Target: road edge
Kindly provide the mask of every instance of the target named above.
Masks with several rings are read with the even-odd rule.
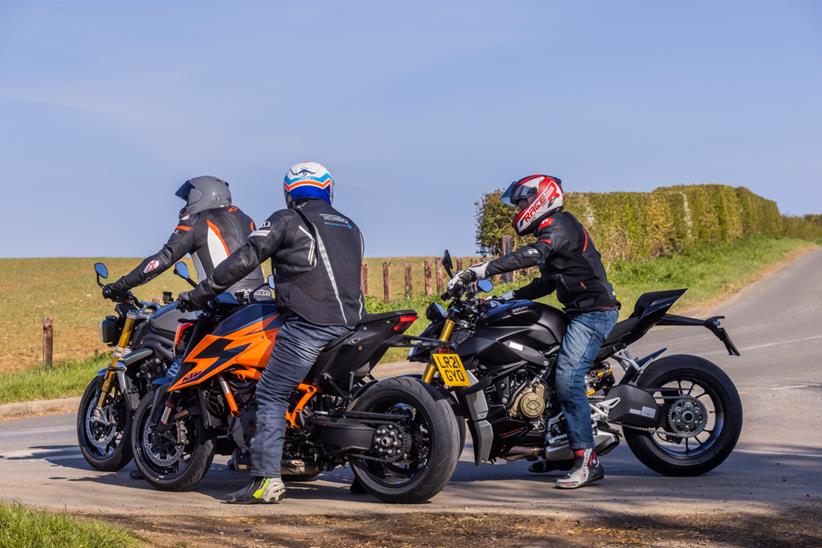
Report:
[[[62,398],[47,400],[37,400],[0,404],[0,421],[44,415],[60,414],[76,411],[79,405],[80,400],[80,396]]]

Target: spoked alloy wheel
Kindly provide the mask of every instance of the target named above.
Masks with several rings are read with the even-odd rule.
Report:
[[[354,404],[353,410],[396,415],[403,417],[402,421],[377,425],[370,452],[362,457],[351,457],[351,465],[355,475],[367,491],[383,501],[395,503],[416,503],[428,500],[440,491],[450,479],[458,459],[459,432],[455,416],[447,399],[416,379],[399,377],[381,381],[367,390]]]
[[[151,417],[154,394],[150,393],[144,397],[135,413],[132,435],[135,463],[148,482],[158,489],[176,491],[189,490],[200,481],[209,468],[215,452],[214,440],[207,436],[199,416],[190,415],[176,420],[172,419],[167,426],[149,422]]]
[[[721,464],[734,448],[741,431],[742,421],[742,408],[739,396],[732,382],[724,372],[711,362],[695,356],[678,355],[662,359],[650,365],[637,381],[640,387],[657,388],[652,395],[663,408],[662,424],[652,433],[628,428],[623,429],[628,445],[640,461],[659,473],[676,476],[690,476],[702,474]]]
[[[127,405],[124,397],[116,391],[107,398],[100,412],[95,412],[103,381],[103,376],[96,376],[87,387],[81,399],[77,417],[77,431],[79,447],[86,461],[97,470],[106,471],[116,471],[125,466],[132,458],[131,442],[129,433],[132,422],[132,414]]]

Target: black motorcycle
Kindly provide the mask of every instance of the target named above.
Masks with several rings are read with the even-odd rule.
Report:
[[[464,288],[455,288],[441,297],[448,302],[447,310],[433,302],[425,314],[431,323],[420,336],[440,339],[444,345],[439,351],[421,347],[411,349],[408,359],[427,363],[422,380],[450,393],[456,414],[466,421],[473,441],[476,465],[501,458],[509,460],[545,458],[547,469],[569,469],[573,462],[566,424],[553,387],[553,371],[568,319],[561,310],[528,300],[480,299],[478,293],[492,291],[493,285],[486,279]],[[656,325],[706,327],[723,342],[730,355],[740,355],[716,316],[703,320],[668,314],[668,310],[686,290],[679,289],[646,293],[638,298],[630,317],[618,323],[604,343],[586,379],[596,448],[603,455],[615,448],[623,435],[635,456],[648,467],[664,475],[689,476],[702,474],[721,464],[734,449],[742,428],[742,405],[737,391],[729,377],[715,364],[694,355],[674,355],[661,358],[665,348],[638,359],[627,349]],[[443,264],[449,276],[453,276],[451,258],[446,251]],[[613,368],[618,364],[625,373],[617,383]]]
[[[100,370],[84,391],[77,415],[77,431],[79,447],[86,461],[97,470],[116,471],[128,464],[132,457],[130,430],[133,414],[143,396],[152,390],[152,382],[166,376],[166,371],[175,358],[176,337],[183,322],[196,320],[197,314],[180,312],[167,291],[163,295],[164,305],[138,300],[130,291],[117,299],[114,315],[105,316],[100,325],[102,343],[113,347],[110,366]],[[98,286],[103,287],[102,279],[108,278],[108,269],[104,263],[95,263]]]

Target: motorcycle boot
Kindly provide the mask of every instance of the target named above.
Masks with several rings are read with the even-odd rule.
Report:
[[[286,489],[284,484],[280,478],[255,477],[244,487],[227,495],[224,502],[231,504],[272,504],[279,503],[284,497]]]
[[[566,489],[575,489],[604,479],[604,469],[598,459],[595,449],[590,448],[577,452],[581,454],[575,454],[574,465],[567,475],[557,480],[555,484],[557,488]]]
[[[228,470],[229,469],[236,472],[246,472],[250,470],[251,464],[251,457],[248,449],[242,448],[236,448],[233,452],[227,463]]]

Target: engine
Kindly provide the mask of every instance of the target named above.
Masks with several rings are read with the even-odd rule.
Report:
[[[513,418],[522,418],[528,420],[532,420],[540,418],[544,412],[546,407],[546,389],[544,384],[540,381],[536,381],[522,388],[515,396],[508,413]]]

